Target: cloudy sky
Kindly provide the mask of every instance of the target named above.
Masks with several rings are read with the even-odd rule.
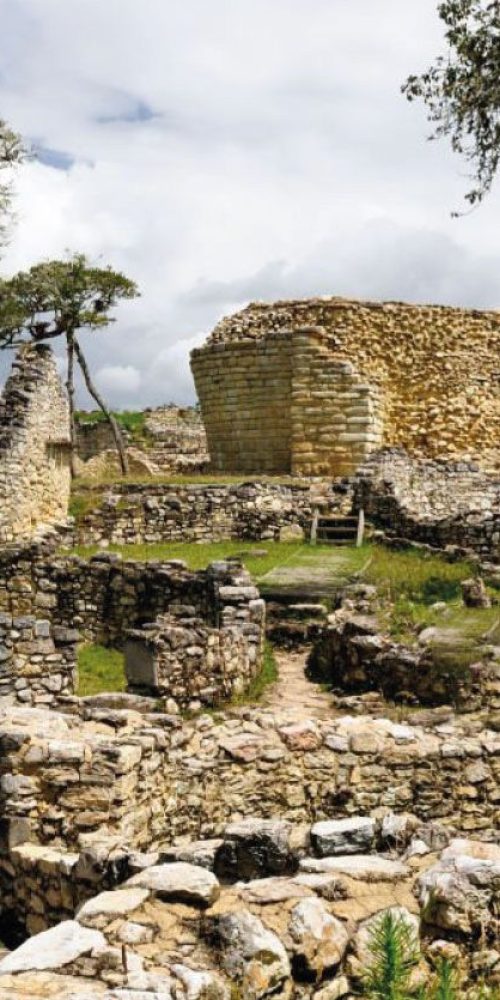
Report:
[[[0,0],[0,115],[32,142],[39,158],[22,169],[17,178],[17,224],[0,268],[4,274],[74,249],[123,270],[140,284],[142,299],[122,306],[112,330],[81,336],[101,388],[115,406],[128,407],[194,399],[187,357],[220,317],[254,299],[330,294],[494,307],[500,305],[499,190],[477,212],[456,221],[449,214],[461,206],[468,183],[464,166],[443,143],[428,143],[424,110],[403,100],[399,86],[409,72],[423,70],[443,45],[434,0]]]

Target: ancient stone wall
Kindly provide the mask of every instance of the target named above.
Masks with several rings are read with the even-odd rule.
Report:
[[[194,407],[180,407],[171,405],[145,411],[144,423],[134,434],[122,427],[122,433],[127,446],[134,446],[142,451],[158,474],[181,472],[201,472],[208,466],[209,458],[205,430],[199,413]],[[116,446],[109,423],[99,420],[89,423],[82,420],[77,423],[77,453],[81,461],[85,463],[109,450],[115,451]]]
[[[402,450],[387,449],[371,457],[360,470],[355,484],[354,509],[363,508],[367,517],[389,535],[424,543],[442,549],[449,545],[471,549],[494,560],[500,559],[500,479],[498,475],[487,476],[476,466],[463,462],[452,463],[443,461],[413,460]]]
[[[263,467],[283,470],[294,468],[308,474],[322,472],[329,455],[330,471],[356,461],[379,444],[404,446],[413,456],[470,457],[486,468],[500,467],[500,316],[498,312],[323,298],[252,305],[218,324],[204,347],[192,353],[192,363],[214,467],[251,469],[265,461]],[[307,397],[316,373],[321,376],[316,403],[310,409]],[[321,397],[326,408],[319,423],[316,414]],[[323,337],[316,331],[304,332],[309,327],[324,329]],[[320,433],[324,434],[323,448],[317,447]],[[299,394],[294,403],[294,380]],[[308,373],[308,351],[310,355],[311,379]]]
[[[258,593],[245,570],[236,562],[214,563],[204,571],[190,572],[182,561],[163,562],[153,561],[144,563],[122,560],[119,556],[103,554],[87,560],[77,557],[48,558],[34,546],[26,549],[4,549],[0,554],[0,609],[16,617],[29,615],[46,618],[55,625],[77,628],[85,639],[112,645],[122,645],[128,630],[153,622],[173,605],[188,605],[209,625],[218,626],[225,618],[225,607],[236,607],[258,598]]]
[[[54,705],[61,695],[73,694],[76,682],[78,633],[74,629],[51,625],[50,621],[28,617],[14,617],[0,612],[0,699],[30,705]]]
[[[334,356],[330,339],[320,329],[306,329],[256,339],[213,344],[192,352],[192,367],[206,429],[212,468],[222,471],[288,472],[297,475],[349,475],[381,439],[380,395],[377,389],[365,383],[351,363]]]
[[[208,467],[209,459],[205,429],[199,412],[191,407],[179,407],[172,405],[156,408],[146,413],[145,430],[147,438],[147,454],[156,464],[161,472],[187,472],[202,471]]]
[[[77,422],[76,429],[76,435],[77,453],[82,462],[86,462],[109,449],[116,450],[116,445],[112,430],[107,421],[98,421],[91,423]],[[126,431],[122,429],[122,433],[126,444],[129,444],[129,436]]]
[[[170,709],[195,711],[204,706],[214,707],[242,695],[259,672],[262,661],[264,634],[265,605],[254,588],[227,586],[219,589],[220,599],[232,602],[222,607],[218,628],[212,627],[193,615],[193,608],[172,608],[170,614],[162,615],[155,623],[128,632],[125,647],[125,669],[128,691],[165,699]]]
[[[333,511],[347,513],[351,504],[352,491],[348,483],[278,484],[257,482],[238,485],[213,485],[115,484],[103,493],[82,493],[87,511],[77,516],[73,541],[79,545],[92,545],[104,541],[117,545],[177,541],[219,541],[232,539],[253,540],[280,539],[288,537],[292,528],[309,535],[315,505],[324,505]]]
[[[87,721],[72,715],[21,707],[0,715],[0,876],[2,905],[32,916],[48,923],[89,894],[88,883],[94,864],[96,882],[122,863],[124,856],[137,849],[152,850],[177,838],[219,837],[228,823],[245,816],[276,817],[298,823],[371,814],[378,809],[413,813],[423,822],[437,820],[449,829],[494,840],[498,821],[499,735],[487,730],[473,731],[450,718],[446,725],[401,724],[359,716],[287,724],[259,708],[238,718],[228,715],[217,722],[208,715],[184,724],[169,716],[150,714],[143,718],[134,712],[86,712]],[[39,904],[41,884],[54,890]],[[25,891],[31,877],[34,899]]]
[[[44,345],[29,345],[20,349],[0,400],[0,543],[4,544],[22,538],[29,538],[41,529],[66,517],[70,488],[69,416],[67,398],[59,378],[51,349]]]

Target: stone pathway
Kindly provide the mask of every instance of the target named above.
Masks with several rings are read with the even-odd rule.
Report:
[[[279,715],[292,718],[297,721],[309,719],[325,719],[332,718],[335,711],[331,694],[322,690],[320,686],[308,680],[304,672],[307,656],[307,651],[290,651],[275,649],[275,656],[279,673],[278,681],[267,689],[261,705]]]
[[[362,561],[359,551],[353,547],[319,546],[304,549],[299,558],[295,552],[288,562],[283,562],[258,579],[256,584],[264,597],[276,594],[296,595],[298,601],[305,602],[323,600],[334,597],[352,574],[360,568]]]

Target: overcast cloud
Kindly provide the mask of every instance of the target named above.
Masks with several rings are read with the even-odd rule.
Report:
[[[451,155],[445,143],[426,143],[428,128],[422,108],[408,105],[399,92],[407,73],[425,68],[443,45],[434,0],[140,0],[0,0],[0,113],[38,149],[38,160],[25,166],[17,177],[17,228],[0,268],[5,275],[40,259],[77,249],[123,270],[140,284],[142,299],[124,304],[111,331],[81,335],[99,383],[115,406],[128,407],[194,399],[187,355],[222,315],[256,299],[317,294],[339,294],[495,307],[500,304],[499,194],[495,191],[480,210],[455,222],[449,212],[460,207],[468,183],[462,163]]]

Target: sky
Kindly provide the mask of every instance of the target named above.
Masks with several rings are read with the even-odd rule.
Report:
[[[500,306],[499,190],[494,190],[479,210],[457,220],[450,213],[463,207],[469,183],[464,163],[450,152],[446,141],[429,142],[424,108],[403,99],[399,87],[409,73],[423,71],[443,48],[442,27],[436,14],[437,0],[140,0],[0,0],[0,116],[27,138],[38,156],[16,173],[16,222],[0,271],[5,276],[43,259],[83,250],[94,262],[115,266],[139,283],[141,298],[118,307],[115,325],[103,331],[82,333],[81,341],[101,390],[115,407],[132,408],[195,400],[188,352],[202,342],[220,317],[252,301],[320,294],[489,307]],[[79,405],[92,406],[80,388]]]

